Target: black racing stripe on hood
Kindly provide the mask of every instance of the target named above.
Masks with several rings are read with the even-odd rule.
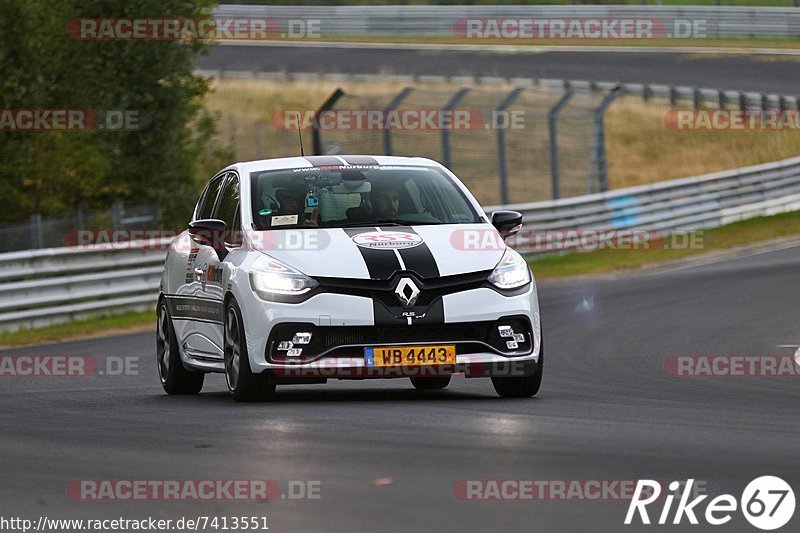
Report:
[[[306,156],[304,157],[313,167],[328,166],[342,166],[342,162],[339,158],[331,156]]]
[[[339,156],[343,159],[349,164],[354,165],[379,165],[378,161],[372,157],[368,156]]]
[[[437,263],[431,251],[425,242],[419,245],[409,248],[399,250],[399,253],[408,271],[412,271],[422,278],[435,278],[440,276]],[[392,228],[392,231],[400,231],[417,234],[411,227],[399,227],[397,228]]]
[[[370,277],[374,279],[388,280],[397,271],[401,269],[400,264],[393,250],[389,249],[372,249],[361,247],[356,245],[367,267]],[[359,234],[376,231],[375,227],[366,227],[364,228],[343,228],[346,233],[351,239]]]

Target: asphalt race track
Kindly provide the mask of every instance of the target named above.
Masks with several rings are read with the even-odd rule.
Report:
[[[361,46],[340,44],[334,47],[299,45],[229,45],[212,47],[208,56],[198,57],[197,68],[218,70],[281,72],[307,72],[359,74],[387,74],[492,76],[628,82],[691,86],[720,89],[783,93],[792,96],[800,93],[800,56],[786,56],[727,54],[715,52],[706,53],[586,51],[509,52],[464,50],[444,50]]]
[[[800,485],[798,378],[680,378],[664,372],[665,358],[678,354],[793,355],[800,343],[799,269],[800,243],[785,249],[687,268],[542,284],[540,292],[547,352],[544,384],[538,398],[526,400],[497,399],[489,381],[456,379],[446,391],[416,392],[407,381],[347,382],[280,388],[277,402],[264,404],[236,404],[228,397],[221,375],[208,379],[203,393],[195,397],[169,397],[162,393],[156,373],[153,334],[141,334],[13,350],[3,354],[118,356],[139,358],[139,375],[59,378],[0,377],[0,473],[0,515],[32,518],[179,518],[183,516],[266,516],[270,531],[536,531],[548,532],[627,531],[757,531],[737,512],[726,526],[623,526],[627,503],[618,501],[462,501],[453,496],[454,483],[467,479],[616,480],[703,480],[708,494],[740,494],[751,478],[776,474],[796,488]],[[66,495],[70,479],[254,479],[320,481],[320,500],[279,499],[263,503],[167,501],[131,502],[78,501]],[[796,515],[785,530],[796,530]],[[657,520],[660,506],[650,514]]]

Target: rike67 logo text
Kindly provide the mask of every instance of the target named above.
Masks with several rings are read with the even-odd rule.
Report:
[[[684,519],[694,526],[699,524],[698,516],[708,525],[717,526],[729,523],[739,508],[749,524],[761,530],[770,531],[783,527],[790,521],[795,511],[795,495],[790,485],[780,478],[772,476],[762,476],[750,482],[744,490],[739,501],[731,494],[722,494],[705,503],[705,511],[701,511],[706,495],[699,495],[690,500],[694,479],[687,480],[684,491],[678,492],[684,484],[677,481],[671,482],[668,487],[670,492],[664,499],[661,511],[654,519],[658,525],[672,524],[676,525],[681,524]],[[637,523],[648,525],[652,523],[647,508],[662,497],[662,488],[659,482],[652,480],[639,480],[625,518],[625,525]],[[673,512],[672,507],[676,497],[679,501]],[[652,505],[654,509],[659,505]]]

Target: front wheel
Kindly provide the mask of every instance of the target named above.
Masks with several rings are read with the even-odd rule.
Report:
[[[529,376],[515,377],[492,377],[492,381],[495,391],[500,397],[507,398],[516,398],[533,397],[538,393],[542,380],[544,352],[543,337],[541,342],[539,359],[535,373]]]
[[[156,350],[158,370],[161,383],[164,389],[168,394],[181,395],[196,394],[200,392],[203,386],[205,373],[190,371],[184,367],[180,357],[177,340],[166,303],[162,301],[159,305],[157,316],[156,345]]]
[[[226,308],[224,338],[224,361],[226,381],[233,398],[238,402],[254,402],[267,400],[275,393],[276,384],[267,371],[257,375],[251,371],[241,312],[239,307],[235,300],[231,300]]]

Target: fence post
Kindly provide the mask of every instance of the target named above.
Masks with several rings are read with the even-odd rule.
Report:
[[[449,169],[451,166],[451,159],[449,137],[449,129],[446,127],[442,129],[442,136],[441,140],[442,144],[443,162],[444,166]],[[468,88],[462,88],[455,94],[441,111],[452,111],[471,89]]]
[[[507,121],[502,125],[498,125],[496,120],[492,117],[494,123],[497,127],[498,158],[500,182],[501,203],[506,206],[509,202],[507,167],[506,162],[505,129],[508,125]],[[495,111],[498,114],[504,112],[516,99],[523,90],[521,87],[517,87],[501,102]]]
[[[318,123],[321,113],[330,110],[333,106],[345,93],[338,87],[321,106],[315,113],[312,125],[312,138],[314,155],[323,155],[323,152],[321,134]]]
[[[121,217],[122,209],[120,204],[116,203],[111,206],[111,210],[112,228],[116,230],[120,228],[121,222]]]
[[[607,164],[606,156],[604,114],[607,109],[622,93],[622,87],[617,85],[606,96],[594,111],[595,133],[594,152],[592,169],[587,193],[591,193],[592,184],[596,181],[599,185],[600,192],[604,192],[608,190]]]
[[[36,249],[43,248],[43,235],[42,218],[41,214],[33,214],[30,218],[30,226],[31,248]]]
[[[560,199],[558,150],[557,137],[557,117],[559,113],[573,95],[573,91],[568,89],[567,91],[548,112],[548,126],[550,142],[551,181],[553,200]]]
[[[384,124],[383,133],[384,151],[385,155],[393,155],[393,151],[391,141],[391,131],[388,125],[388,119],[389,113],[397,108],[400,104],[414,89],[407,87],[400,91],[388,105],[384,111]]]

